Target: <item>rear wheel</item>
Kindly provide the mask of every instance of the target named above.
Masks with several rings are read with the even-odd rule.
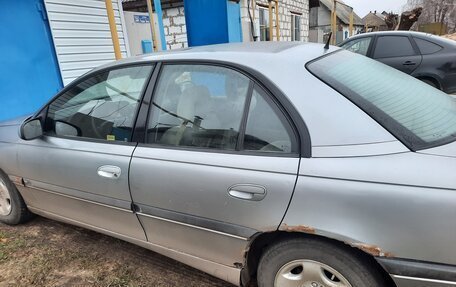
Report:
[[[382,274],[371,265],[370,262],[366,262],[357,254],[353,254],[345,249],[326,242],[315,239],[293,239],[284,241],[272,246],[265,251],[260,261],[258,269],[258,283],[259,287],[360,287],[368,286],[373,287],[382,287],[389,286]]]
[[[32,215],[28,210],[23,199],[12,182],[11,182],[6,174],[0,170],[0,222],[11,225],[16,225],[24,222],[30,219]]]

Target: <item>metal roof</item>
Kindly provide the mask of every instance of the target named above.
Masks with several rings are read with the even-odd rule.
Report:
[[[350,19],[351,7],[345,4],[339,0],[337,3],[336,7],[337,17],[344,23],[348,25],[350,21]],[[333,9],[334,1],[332,0],[320,0],[320,3],[324,5],[327,9],[331,11]],[[361,18],[355,13],[354,14],[354,25],[363,25],[363,22]]]
[[[383,15],[379,13],[373,13],[371,12],[365,16],[362,20],[362,21],[364,25],[373,26],[387,26],[386,21],[385,23],[384,15]]]
[[[129,11],[129,10],[138,11],[147,11],[147,4],[146,0],[122,0],[122,3],[124,10]],[[161,4],[163,9],[165,9],[173,7],[180,7],[184,5],[184,1],[182,0],[161,0]],[[155,9],[154,7],[153,0],[152,3],[153,9]]]

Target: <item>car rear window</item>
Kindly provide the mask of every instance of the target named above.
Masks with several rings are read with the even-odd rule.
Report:
[[[342,94],[362,109],[383,126],[412,150],[418,150],[440,145],[456,140],[456,99],[406,74],[381,63],[360,55],[341,50],[310,62],[307,67],[313,74]]]

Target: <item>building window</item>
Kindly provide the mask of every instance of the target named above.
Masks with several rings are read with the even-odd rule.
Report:
[[[291,17],[291,40],[294,41],[301,41],[301,16],[299,15],[292,14]]]
[[[269,10],[265,8],[261,8],[260,6],[259,11],[259,16],[260,36],[260,41],[270,41],[269,32]]]

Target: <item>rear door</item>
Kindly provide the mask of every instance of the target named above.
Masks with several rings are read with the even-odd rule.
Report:
[[[276,230],[284,215],[295,185],[299,163],[299,151],[296,133],[287,116],[266,90],[239,71],[228,67],[209,64],[165,64],[162,68],[150,107],[146,141],[137,147],[131,162],[130,183],[133,200],[150,242],[202,258],[230,266],[237,262],[243,262],[243,254],[249,237],[260,231]]]
[[[386,35],[384,36],[377,36],[375,46],[372,57],[376,60],[399,70],[410,75],[421,63],[422,57],[418,49],[414,43],[412,43],[409,36],[397,35]]]

